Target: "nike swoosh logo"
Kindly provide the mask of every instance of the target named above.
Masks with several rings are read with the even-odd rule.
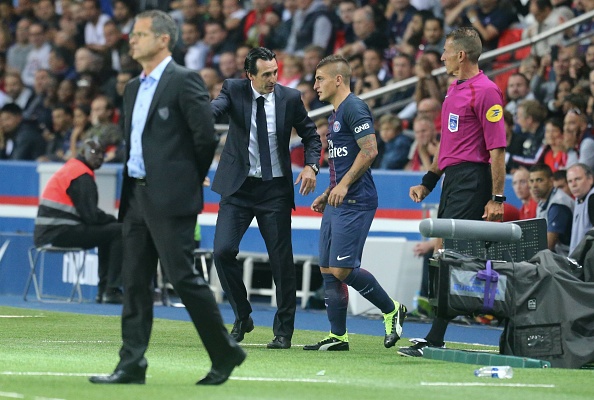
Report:
[[[349,256],[345,256],[343,257],[337,256],[337,260],[340,261],[348,258],[351,257],[350,254]]]

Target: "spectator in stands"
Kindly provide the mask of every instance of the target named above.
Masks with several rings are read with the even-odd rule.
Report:
[[[519,68],[517,72],[522,74],[531,82],[539,67],[540,63],[540,58],[534,55],[530,55],[521,61]]]
[[[364,73],[363,77],[355,82],[353,93],[358,96],[359,96],[365,93],[373,91],[380,88],[381,84],[376,74],[366,74]],[[382,102],[382,99],[377,97],[373,99],[369,99],[365,100],[370,109],[381,106]]]
[[[554,188],[561,190],[567,194],[568,196],[572,197],[572,195],[568,185],[566,171],[567,170],[562,169],[555,171],[553,174],[553,184]]]
[[[214,98],[213,95],[215,88],[217,84],[222,82],[222,78],[216,69],[212,68],[202,68],[199,72],[211,97],[211,101]]]
[[[590,115],[590,120],[594,120],[594,69],[592,69],[589,74],[589,84],[590,94],[588,98],[587,107],[587,114]]]
[[[119,126],[112,122],[114,113],[114,106],[107,96],[103,95],[99,95],[92,101],[91,106],[90,121],[92,126],[83,133],[82,140],[92,139],[100,143],[105,153],[104,162],[123,162],[123,133]]]
[[[394,54],[398,54],[399,50],[395,47],[403,41],[406,29],[417,11],[417,9],[410,4],[410,0],[389,0],[388,5],[386,8],[385,16],[387,21],[387,36],[389,41],[390,47],[396,50]]]
[[[32,100],[33,94],[32,90],[24,85],[19,72],[7,72],[5,76],[5,80],[4,91],[8,97],[6,103],[16,103],[21,109],[25,109],[31,100]]]
[[[313,86],[310,83],[301,81],[295,88],[301,92],[301,98],[305,108],[307,112],[325,106],[319,99],[316,92],[313,90]]]
[[[590,71],[594,71],[594,42],[587,47],[585,54],[585,60],[586,64]]]
[[[439,141],[433,120],[433,119],[425,115],[419,115],[414,120],[413,125],[415,140],[411,145],[408,157],[409,161],[405,167],[405,170],[416,171],[427,171],[429,170],[434,158],[437,154],[439,149]]]
[[[29,27],[29,39],[32,47],[27,56],[26,62],[21,74],[22,80],[25,85],[32,87],[34,83],[36,70],[49,67],[49,54],[52,46],[46,41],[46,29],[41,23],[33,22]]]
[[[315,45],[311,45],[304,48],[303,61],[303,81],[310,82],[313,87],[316,68],[318,64],[325,55],[325,51],[322,47]],[[241,68],[243,70],[243,63]]]
[[[204,43],[210,47],[206,57],[205,66],[217,69],[218,70],[220,59],[220,55],[226,52],[230,51],[234,52],[236,48],[236,44],[227,41],[227,32],[221,22],[215,21],[208,21],[205,25]]]
[[[4,105],[0,110],[0,130],[3,136],[0,142],[0,159],[21,160],[35,160],[45,152],[45,142],[41,134],[41,131],[36,124],[24,120],[21,108],[12,102]]]
[[[567,181],[572,194],[575,199],[574,210],[574,215],[569,252],[570,255],[594,224],[594,176],[591,168],[584,164],[579,163],[574,165],[567,170]]]
[[[326,54],[331,54],[334,49],[334,41],[333,16],[322,0],[298,0],[298,10],[293,18],[292,28],[284,51],[288,53],[303,56],[305,48],[309,45],[315,45],[324,49]]]
[[[75,106],[73,112],[74,117],[73,120],[73,128],[70,137],[69,149],[66,155],[67,158],[73,158],[78,156],[79,150],[82,146],[82,137],[85,131],[91,127],[90,120],[90,108],[86,105],[81,104]]]
[[[538,202],[537,218],[545,218],[547,222],[547,240],[548,248],[558,254],[566,256],[568,255],[571,236],[574,203],[572,198],[563,191],[553,187],[553,173],[547,165],[543,164],[535,164],[530,169],[530,175],[529,180],[531,193]]]
[[[122,226],[115,217],[98,208],[98,192],[94,171],[102,166],[103,160],[103,150],[98,142],[90,140],[85,142],[83,154],[79,157],[70,160],[52,176],[42,194],[35,224],[34,241],[36,246],[50,245],[65,247],[99,248],[99,278],[97,303],[106,303],[121,304],[122,298],[120,275],[123,256],[122,243]]]
[[[29,28],[31,24],[31,20],[27,18],[22,18],[17,24],[15,35],[15,42],[11,45],[7,51],[7,69],[17,72],[23,71],[25,67],[28,55],[32,48],[32,46],[29,42]]]
[[[406,55],[403,54],[395,56],[392,60],[392,78],[386,84],[391,84],[399,82],[412,77],[413,75],[413,68],[414,62],[412,58]],[[415,90],[415,85],[397,90],[386,96],[387,98],[383,103],[391,103],[400,102],[411,98]]]
[[[525,100],[534,100],[534,94],[530,90],[530,81],[526,76],[520,73],[513,73],[508,79],[506,93],[507,103],[504,109],[510,112],[513,116],[516,123],[517,108],[520,103]]]
[[[391,79],[391,75],[388,69],[384,64],[383,58],[382,49],[372,48],[367,48],[363,54],[363,67],[365,75],[376,75],[381,87],[382,86],[385,86],[386,82],[387,82]]]
[[[33,5],[33,11],[35,19],[39,22],[45,25],[45,26],[50,32],[49,36],[52,37],[54,33],[58,30],[59,26],[59,17],[56,12],[53,0],[36,0]]]
[[[271,4],[271,0],[252,0],[252,8],[245,16],[242,20],[240,26],[240,30],[242,34],[241,41],[252,47],[255,47],[263,45],[263,37],[260,32],[260,26],[265,24],[267,14],[273,12],[273,8]]]
[[[115,0],[113,3],[113,20],[116,24],[118,29],[122,34],[126,36],[131,32],[133,25],[134,21],[134,17],[136,13],[135,6],[135,2],[131,0]]]
[[[415,106],[424,99],[428,98],[432,98],[438,101],[443,101],[444,95],[441,90],[438,78],[432,75],[433,67],[430,60],[423,54],[417,61],[414,67],[414,72],[418,79],[418,82],[416,86],[414,96]]]
[[[290,54],[286,54],[282,59],[282,71],[278,78],[278,83],[282,85],[287,87],[296,88],[301,80],[303,72],[303,66],[301,57],[295,56]]]
[[[517,198],[521,201],[522,205],[519,211],[519,219],[522,220],[535,218],[536,216],[538,204],[532,196],[530,190],[529,182],[530,172],[524,167],[520,167],[512,174],[512,187]]]
[[[442,19],[433,16],[429,16],[425,21],[423,28],[423,38],[419,50],[423,53],[427,51],[435,51],[439,53],[443,51],[443,48],[445,44],[445,40],[444,23]]]
[[[219,65],[220,74],[223,79],[234,79],[241,78],[241,74],[238,70],[235,58],[236,57],[234,52],[226,52],[221,54]]]
[[[194,20],[183,21],[181,28],[181,39],[185,50],[184,61],[184,65],[188,68],[198,71],[205,67],[207,55],[208,55],[209,47],[201,38],[200,28],[198,22]]]
[[[432,16],[431,12],[424,10],[414,12],[412,18],[406,27],[404,34],[399,43],[391,45],[387,53],[388,56],[392,56],[398,54],[405,54],[415,58],[420,51],[423,38],[423,29],[425,21],[428,17]]]
[[[337,53],[349,59],[352,56],[356,54],[363,54],[364,50],[368,48],[373,48],[384,49],[388,47],[388,40],[386,34],[382,32],[376,24],[373,9],[369,6],[365,6],[355,10],[353,17],[353,29],[355,36],[355,41],[338,50]]]
[[[571,93],[575,85],[574,81],[569,76],[565,76],[560,79],[556,86],[554,93],[554,98],[549,101],[546,105],[550,115],[558,117],[562,117],[564,114],[563,109],[563,105],[567,96]]]
[[[62,162],[67,160],[66,154],[68,153],[70,142],[70,136],[72,132],[73,112],[70,107],[63,105],[58,105],[52,109],[52,128],[46,139],[46,150],[44,155],[38,157],[37,161],[41,162],[45,162],[49,161],[54,162]],[[44,131],[44,139],[46,133]]]
[[[130,50],[129,42],[120,30],[116,22],[110,20],[105,23],[103,27],[105,42],[105,49],[103,54],[104,64],[104,68],[113,71],[118,72],[124,69],[129,69],[135,62],[129,54]]]
[[[403,170],[408,161],[408,156],[413,140],[408,136],[403,133],[402,121],[397,116],[388,113],[383,115],[379,120],[379,135],[382,143],[378,147],[380,160],[377,164],[380,169],[393,170]]]
[[[347,44],[355,43],[356,37],[353,26],[354,14],[358,6],[357,1],[355,0],[341,0],[338,4],[338,14],[339,18],[338,29],[337,28],[334,48],[336,52]]]
[[[222,11],[225,18],[224,21],[225,28],[228,32],[228,39],[237,44],[243,42],[243,33],[241,30],[241,24],[244,17],[249,13],[243,6],[243,2],[239,0],[223,0],[222,5]],[[295,0],[288,0],[284,2],[286,8],[287,3],[295,3]]]
[[[507,0],[465,0],[462,2],[467,8],[460,9],[460,13],[464,15],[466,21],[479,32],[483,45],[483,52],[492,50],[496,48],[500,35],[514,23],[518,20],[513,8]]]
[[[434,98],[430,97],[421,100],[417,106],[417,117],[425,117],[430,119],[434,121],[435,128],[435,132],[441,132],[441,102]]]
[[[73,55],[70,50],[64,47],[58,46],[54,46],[50,52],[48,63],[49,63],[49,70],[55,78],[59,81],[63,80],[66,76],[70,76],[74,72],[73,63]]]
[[[235,52],[236,69],[241,72],[240,73],[240,78],[245,78],[245,72],[243,69],[245,59],[251,48],[249,45],[245,44],[240,44],[242,45],[239,45]]]
[[[46,69],[40,69],[35,72],[33,91],[33,96],[27,105],[27,107],[23,109],[22,115],[23,119],[36,123],[40,128],[42,130],[51,125],[51,111],[46,102],[52,83],[55,83],[50,71]]]
[[[558,8],[554,11],[553,6],[550,0],[530,0],[529,6],[530,12],[534,19],[534,23],[525,28],[522,34],[522,39],[531,38],[541,33],[549,30],[560,25],[573,17],[573,14],[570,9],[566,7]],[[549,54],[552,46],[557,46],[562,44],[563,38],[563,33],[559,33],[537,42],[532,45],[531,52],[540,57]]]
[[[567,162],[567,155],[563,141],[563,121],[558,118],[549,118],[545,124],[545,148],[542,159],[543,162],[550,167],[553,172],[555,172],[560,169],[564,169]]]
[[[297,0],[287,0],[283,3],[291,8],[281,10],[277,8],[273,8],[273,11],[266,14],[265,17],[265,23],[259,25],[260,33],[263,38],[263,42],[267,48],[269,48],[281,51],[287,46],[293,23],[293,18],[297,10]],[[288,19],[284,20],[283,15],[288,12]]]
[[[567,165],[568,167],[578,162],[588,165],[590,168],[594,168],[594,137],[592,134],[592,128],[588,126],[587,116],[580,109],[571,109],[565,114],[563,129],[563,138],[565,147],[568,154]]]
[[[72,110],[74,103],[74,97],[76,89],[76,83],[72,80],[68,79],[64,79],[59,83],[56,95],[57,95],[57,103],[62,104],[69,106]]]
[[[101,6],[99,0],[83,0],[83,8],[85,15],[84,40],[85,46],[94,51],[100,51],[104,50],[105,43],[105,39],[103,27],[106,22],[110,20],[109,16],[101,13]]]
[[[537,100],[525,100],[519,104],[517,112],[517,122],[520,130],[513,136],[509,151],[514,161],[521,165],[530,166],[536,164],[540,159],[544,150],[544,124],[547,114],[546,109]]]
[[[541,58],[541,62],[539,68],[533,77],[530,84],[531,90],[534,94],[536,99],[545,105],[551,100],[555,98],[555,92],[557,85],[563,77],[567,77],[569,73],[569,66],[570,54],[563,48],[553,48],[550,55],[546,55]],[[548,76],[546,75],[552,62],[553,67]]]
[[[351,78],[351,87],[354,91],[355,84],[356,86],[357,81],[362,79],[364,75],[363,62],[363,58],[361,54],[354,54],[348,58],[349,65],[351,69],[352,73]]]

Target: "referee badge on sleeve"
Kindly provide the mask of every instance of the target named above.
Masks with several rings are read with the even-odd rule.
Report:
[[[503,116],[503,109],[501,105],[497,104],[495,104],[487,110],[486,117],[488,121],[493,123],[497,122],[501,120]]]
[[[453,132],[457,132],[458,131],[459,121],[459,115],[451,113],[449,114],[448,127],[449,131]]]

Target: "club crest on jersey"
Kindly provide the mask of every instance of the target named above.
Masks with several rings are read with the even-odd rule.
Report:
[[[333,131],[335,132],[339,132],[341,128],[341,125],[339,121],[335,121],[333,125]]]
[[[489,108],[486,114],[486,119],[490,122],[494,123],[499,121],[502,119],[503,115],[503,110],[501,105],[497,104]]]
[[[453,132],[457,132],[458,131],[459,123],[459,115],[451,113],[449,114],[448,127],[449,131]]]

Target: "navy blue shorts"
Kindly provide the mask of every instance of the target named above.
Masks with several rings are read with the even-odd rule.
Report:
[[[325,267],[356,268],[360,266],[363,249],[372,222],[375,214],[376,209],[366,210],[359,210],[346,207],[339,207],[337,208],[327,205],[324,212],[321,225],[319,248],[319,266]]]

